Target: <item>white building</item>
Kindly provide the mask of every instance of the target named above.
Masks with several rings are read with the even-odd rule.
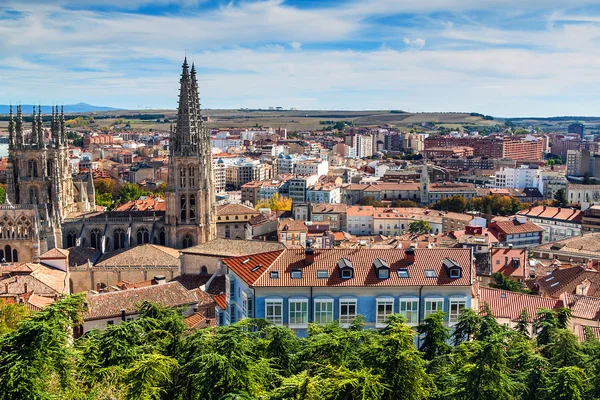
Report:
[[[519,168],[504,168],[499,171],[496,171],[494,182],[494,187],[499,188],[540,188],[541,183],[540,174],[541,171],[538,167],[523,165]]]
[[[371,157],[373,154],[373,139],[371,135],[355,135],[356,145],[356,157],[359,158]]]
[[[336,204],[341,202],[341,187],[334,184],[317,184],[312,186],[307,189],[306,197],[306,201],[313,203],[336,203]]]
[[[279,153],[276,163],[277,163],[277,174],[290,174],[294,173],[294,167],[297,161],[298,161],[298,157],[294,154],[290,154],[284,155],[283,153]]]
[[[296,162],[294,168],[294,173],[300,175],[313,175],[322,176],[328,174],[329,164],[327,160],[316,159],[318,160],[305,160]]]

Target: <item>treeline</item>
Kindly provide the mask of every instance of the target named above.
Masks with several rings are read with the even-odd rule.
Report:
[[[387,328],[381,330],[365,329],[360,317],[346,330],[334,323],[324,326],[310,324],[307,338],[298,339],[290,329],[272,325],[263,320],[243,320],[230,326],[188,331],[178,310],[166,309],[150,303],[141,303],[139,318],[108,327],[102,331],[92,331],[73,341],[70,332],[80,324],[85,307],[84,296],[74,295],[28,317],[11,310],[20,323],[4,324],[4,333],[0,333],[0,400],[24,399],[95,399],[258,400],[419,400],[426,399],[469,400],[563,400],[596,399],[600,398],[600,343],[591,333],[583,344],[567,328],[570,316],[568,310],[540,310],[533,320],[538,335],[533,339],[529,335],[531,317],[523,310],[514,330],[499,324],[486,306],[481,315],[464,309],[452,333],[443,325],[444,313],[429,315],[415,330],[398,315],[390,315]],[[414,345],[418,334],[418,348]]]

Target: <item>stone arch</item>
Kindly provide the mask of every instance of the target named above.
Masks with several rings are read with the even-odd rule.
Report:
[[[27,163],[27,173],[28,177],[37,177],[39,176],[38,167],[38,161],[35,159],[29,159]]]
[[[67,248],[73,247],[76,246],[78,234],[77,235],[77,231],[73,230],[72,230],[67,233],[66,240]]]
[[[114,250],[118,250],[124,248],[125,248],[126,240],[126,233],[124,229],[120,228],[117,228],[113,230],[113,234]]]
[[[203,275],[204,275],[208,274],[208,270],[206,266],[202,266],[201,269],[200,273]]]
[[[91,230],[90,235],[90,247],[96,248],[97,249],[101,249],[102,239],[103,235],[101,230],[97,228],[95,228]]]
[[[21,215],[16,222],[16,234],[18,239],[29,239],[32,235],[32,223],[30,219],[25,215]]]
[[[0,219],[0,238],[4,239],[8,239],[13,237],[12,236],[14,229],[14,223],[12,219],[7,215],[3,215]]]
[[[188,177],[189,187],[196,187],[195,176],[195,167],[193,164],[188,167]]]
[[[184,248],[192,247],[194,243],[192,235],[189,233],[185,233],[182,239],[182,243],[181,247]]]
[[[137,243],[138,245],[150,243],[150,235],[148,229],[144,227],[139,227],[136,233],[136,234]]]

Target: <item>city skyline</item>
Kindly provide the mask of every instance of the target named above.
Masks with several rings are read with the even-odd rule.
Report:
[[[0,84],[4,88],[0,103],[85,103],[123,108],[171,108],[178,97],[172,74],[184,54],[197,65],[201,99],[204,108],[264,108],[275,106],[304,109],[400,109],[408,111],[470,111],[500,116],[598,115],[596,94],[600,86],[600,57],[596,56],[600,34],[600,7],[586,0],[570,1],[568,9],[559,1],[492,1],[482,5],[471,0],[390,2],[382,1],[368,2],[276,1],[241,2],[138,0],[126,2],[92,0],[43,2],[34,0],[19,2],[6,1],[0,7],[0,32],[7,40],[0,43],[0,50],[7,55],[0,64]]]

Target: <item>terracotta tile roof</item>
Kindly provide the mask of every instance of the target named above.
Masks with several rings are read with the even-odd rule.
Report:
[[[576,266],[568,268],[557,269],[547,276],[537,278],[536,283],[539,287],[551,296],[556,297],[565,292],[574,294],[578,285],[581,285],[585,280],[589,281],[589,288],[587,291],[588,296],[600,297],[600,272],[587,269],[581,266]]]
[[[553,242],[540,245],[535,248],[537,250],[549,250],[564,253],[570,253],[589,258],[600,258],[600,233],[591,233],[580,236],[577,236]]]
[[[231,215],[248,214],[257,215],[260,213],[253,208],[240,204],[224,204],[226,205],[217,206],[216,211],[217,215]]]
[[[69,267],[73,267],[86,264],[90,261],[93,260],[98,250],[94,248],[88,247],[83,247],[78,246],[69,248]]]
[[[69,251],[65,249],[54,248],[39,256],[41,257],[38,258],[43,259],[67,259],[69,255]]]
[[[581,295],[577,295],[566,293],[566,306],[572,311],[572,317],[598,321],[600,320],[600,298],[585,296]]]
[[[510,219],[502,221],[494,221],[490,223],[489,228],[491,230],[496,230],[502,233],[507,234],[515,234],[533,232],[542,232],[544,229],[529,221],[526,221],[522,223],[515,218]]]
[[[474,276],[474,266],[472,262],[470,249],[447,248],[415,249],[415,262],[409,265],[405,260],[405,249],[384,249],[316,249],[314,262],[310,265],[305,264],[305,249],[287,249],[279,254],[266,254],[259,270],[251,271],[256,265],[250,261],[243,265],[244,257],[239,257],[222,260],[226,265],[249,284],[258,287],[289,287],[324,286],[359,287],[366,286],[434,286],[440,285],[455,286],[470,286]],[[391,268],[389,279],[378,279],[372,262],[378,258],[385,260]],[[448,258],[456,262],[462,269],[462,277],[455,279],[449,278],[443,265],[443,261]],[[353,264],[354,276],[350,279],[342,279],[337,264],[343,257]],[[301,279],[292,279],[290,273],[297,268],[303,270]],[[410,277],[401,279],[396,271],[407,267]],[[317,278],[317,270],[328,270],[328,278]],[[437,277],[425,277],[425,270],[434,270]],[[278,272],[278,278],[271,278],[271,272]]]
[[[528,276],[526,269],[528,265],[527,249],[494,248],[491,251],[491,273],[501,272],[506,276],[510,276],[516,278],[524,278]],[[513,259],[519,259],[519,268],[514,268],[512,263]]]
[[[566,208],[543,206],[536,206],[528,209],[519,211],[517,214],[532,217],[547,219],[552,219],[564,221],[575,222],[581,222],[583,216],[583,212],[579,210],[570,208]]]
[[[200,307],[208,305],[215,303],[214,297],[199,288],[191,290],[190,290],[196,297],[198,301],[197,305]]]
[[[119,250],[115,252],[104,255],[101,259],[95,266],[100,267],[123,267],[138,266],[142,265],[149,266],[157,265],[158,266],[179,267],[179,251],[168,247],[151,244],[145,244],[138,246]]]
[[[220,293],[222,294],[215,295],[214,298],[217,304],[222,310],[226,310],[227,309],[226,298],[226,294],[224,293]]]
[[[0,277],[0,291],[9,294],[21,294],[25,292],[34,292],[40,295],[54,296],[56,294],[69,294],[69,285],[67,273],[63,271],[41,264],[31,263],[25,263],[12,268],[3,265]]]
[[[166,201],[159,197],[154,197],[148,196],[142,199],[130,201],[114,209],[114,211],[166,211]]]
[[[347,206],[346,204],[315,203],[311,205],[311,211],[314,215],[314,213],[342,213],[346,212]]]
[[[269,251],[279,250],[284,248],[283,244],[279,242],[268,242],[260,240],[228,239],[218,238],[211,241],[188,248],[181,250],[182,253],[189,254],[196,254],[217,256],[226,257],[239,256],[259,253]]]
[[[348,206],[346,212],[348,217],[365,216],[373,216],[374,212],[374,207],[372,206]]]
[[[533,319],[539,309],[544,308],[551,309],[564,307],[561,300],[531,295],[513,292],[487,287],[479,287],[479,303],[482,309],[485,302],[489,305],[493,315],[497,318],[507,318],[511,320],[516,320],[519,316],[524,307],[528,313]]]
[[[389,191],[418,191],[420,188],[418,183],[403,183],[381,182],[376,183],[360,184],[348,184],[342,187],[345,189],[352,191],[364,191],[368,192]]]
[[[284,250],[262,253],[246,256],[224,259],[223,261],[227,266],[231,268],[246,282],[252,286],[284,251]]]
[[[289,219],[279,220],[277,231],[296,231],[307,232],[308,230],[307,226],[306,226],[305,222],[306,221]]]
[[[206,275],[194,274],[183,274],[174,278],[169,282],[178,282],[183,285],[186,289],[190,290],[194,290],[207,283],[212,276],[207,274]]]
[[[36,295],[37,294],[33,293],[32,294],[27,301],[28,306],[31,310],[36,311],[44,309],[46,307],[51,304],[55,301],[53,298]]]
[[[191,315],[185,318],[184,317],[184,322],[188,329],[202,329],[210,327],[217,327],[217,322],[215,318],[207,318],[205,314],[199,312]]]
[[[186,289],[179,282],[168,282],[168,283],[149,286],[147,287],[97,294],[87,293],[87,301],[88,309],[84,320],[90,320],[107,318],[120,316],[123,308],[128,315],[137,313],[137,307],[144,301],[150,301],[168,307],[176,307],[195,304],[198,301],[194,294]]]

